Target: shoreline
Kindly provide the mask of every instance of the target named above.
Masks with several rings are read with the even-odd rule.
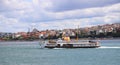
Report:
[[[37,40],[0,40],[0,42],[32,42],[41,41],[45,41],[41,39]],[[78,40],[120,40],[120,38],[79,38]],[[58,40],[56,39],[49,39],[52,40]],[[76,40],[77,39],[70,39],[72,40]],[[47,38],[46,40],[48,40]]]

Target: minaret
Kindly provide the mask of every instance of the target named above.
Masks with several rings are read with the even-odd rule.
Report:
[[[77,36],[76,40],[78,41],[79,37],[78,32],[79,34],[79,24],[78,27],[77,32]]]

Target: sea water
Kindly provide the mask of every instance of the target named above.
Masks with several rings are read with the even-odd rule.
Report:
[[[23,42],[24,41],[20,42],[21,41],[17,42],[0,42],[0,65],[120,65],[120,40],[103,40],[99,41],[101,42],[101,47],[99,48],[85,48],[69,49],[60,48],[50,49],[45,49],[47,48],[42,49],[40,48],[38,42],[39,44],[39,41]]]

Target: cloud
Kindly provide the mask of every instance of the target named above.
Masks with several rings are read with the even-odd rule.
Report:
[[[114,14],[115,13],[120,13],[120,8],[119,10],[120,4],[116,4],[114,5],[104,7],[90,8],[84,9],[72,10],[63,12],[49,13],[49,16],[50,14],[52,18],[57,19],[75,19],[78,18],[76,19],[85,18],[100,17],[105,16],[112,13]]]
[[[120,11],[119,7],[120,5],[119,3],[117,4],[112,5],[104,7],[97,7],[82,9],[75,9],[71,7],[72,9],[73,10],[69,10],[58,12],[52,12],[46,9],[47,8],[51,8],[56,5],[53,5],[54,1],[56,3],[62,4],[61,5],[66,5],[63,3],[64,4],[60,3],[63,2],[64,2],[64,1],[58,0],[57,1],[57,2],[56,1],[46,0],[33,0],[32,2],[21,0],[11,0],[13,1],[9,0],[3,0],[3,4],[5,5],[1,6],[1,8],[5,8],[6,9],[2,11],[4,12],[0,12],[0,14],[2,14],[7,17],[13,18],[17,18],[22,21],[27,22],[25,21],[34,22],[47,21],[54,20],[52,21],[56,20],[67,19],[82,18],[97,17],[106,15],[106,13],[113,12],[117,12],[117,11],[119,12]],[[72,2],[80,3],[83,2],[88,2],[87,0],[83,1],[80,2],[79,0],[75,0],[75,1],[72,0]],[[111,2],[114,0],[109,0],[111,1],[104,1],[107,2],[109,5],[109,2]],[[8,4],[4,3],[7,1],[10,3]],[[95,0],[94,4],[95,3],[99,1],[97,0],[97,1]],[[117,0],[115,1],[116,2],[112,2],[115,3],[119,1]],[[61,8],[62,10],[62,8],[58,6],[58,7],[56,6],[57,8]],[[65,1],[66,2],[65,3],[69,1],[67,0],[65,0]],[[10,10],[5,10],[7,9],[12,9]],[[104,5],[107,3],[102,4]],[[103,2],[103,1],[104,0],[100,1]],[[77,6],[72,6],[75,7]],[[6,7],[7,6],[9,7]]]
[[[21,22],[20,21],[14,18],[7,18],[1,15],[0,16],[0,32],[16,32],[28,30],[25,28],[28,28],[28,25],[30,24]]]
[[[75,28],[79,25],[81,27],[91,26],[94,25],[111,23],[120,22],[120,5],[119,0],[89,0],[80,1],[82,0],[70,0],[72,1],[66,0],[54,0],[56,1],[50,0],[0,0],[0,33],[1,31],[6,32],[12,32],[27,31],[29,27],[32,29],[34,27],[40,30],[51,29],[56,29],[71,28]],[[88,1],[92,1],[90,2]]]
[[[62,29],[69,28],[73,29],[79,27],[77,26],[84,27],[89,27],[97,25],[110,24],[116,22],[118,22],[119,24],[120,18],[119,19],[120,13],[115,13],[117,14],[110,14],[103,17],[99,17],[87,18],[77,19],[73,19],[59,20],[44,22],[39,22],[34,25],[34,26],[40,30],[51,29]]]
[[[62,1],[64,0],[54,0],[56,1],[48,0],[42,0],[42,4],[43,3],[46,5],[42,7],[46,8],[45,9],[55,12],[68,11],[69,10],[82,9],[88,8],[101,7],[111,5],[118,3],[120,3],[120,0],[69,0],[71,1],[67,0]]]

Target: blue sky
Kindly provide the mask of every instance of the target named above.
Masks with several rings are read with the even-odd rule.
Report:
[[[96,25],[101,25],[105,24],[118,23],[120,22],[120,0],[0,0],[0,32],[19,32],[23,31],[27,32],[28,30],[28,28],[36,28],[39,30],[52,29],[56,29],[73,28],[77,28],[78,24],[81,27],[88,27]]]

